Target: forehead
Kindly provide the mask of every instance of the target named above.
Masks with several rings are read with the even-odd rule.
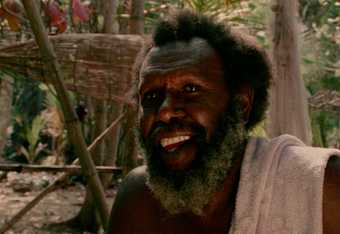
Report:
[[[167,77],[178,77],[178,79],[191,78],[196,77],[207,81],[211,78],[219,77],[223,77],[223,69],[222,62],[218,55],[215,51],[204,39],[195,38],[188,42],[174,42],[161,47],[156,47],[152,48],[145,58],[140,71],[140,83],[150,82]]]

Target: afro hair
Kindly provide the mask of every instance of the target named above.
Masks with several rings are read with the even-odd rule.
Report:
[[[228,85],[229,91],[234,98],[242,86],[247,85],[253,88],[254,92],[253,106],[245,128],[250,129],[263,119],[268,105],[268,100],[269,88],[272,76],[271,64],[264,50],[257,46],[253,40],[235,31],[221,23],[217,23],[213,18],[187,10],[183,10],[169,16],[170,17],[158,23],[156,27],[152,38],[153,42],[144,53],[144,55],[153,47],[161,47],[177,41],[189,42],[194,38],[200,38],[205,40],[213,48],[221,58],[224,69],[225,78]]]

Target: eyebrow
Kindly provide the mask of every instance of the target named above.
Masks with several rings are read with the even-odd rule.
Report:
[[[172,73],[164,74],[156,74],[158,73],[148,75],[143,78],[141,78],[145,80],[141,82],[141,84],[139,88],[139,92],[143,94],[145,93],[140,91],[142,91],[149,88],[158,87],[161,82],[161,79],[165,78],[168,76],[176,76],[178,80],[179,79],[181,79],[177,82],[182,82],[182,79],[186,79],[189,82],[196,82],[203,87],[209,87],[209,79],[201,75],[199,75],[198,70],[194,69],[197,71],[190,70],[192,71],[186,70],[188,71],[181,71],[180,73],[176,74],[176,72]]]
[[[199,79],[203,81],[208,80],[205,76],[201,75],[203,74],[199,67],[198,63],[197,65],[187,66],[180,67],[171,69],[155,69],[144,72],[141,75],[141,79],[145,80],[146,79],[152,79],[157,78],[161,76],[163,77],[170,76],[184,76],[189,75],[190,77],[194,77]]]

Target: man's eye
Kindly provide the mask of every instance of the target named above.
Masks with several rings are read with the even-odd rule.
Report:
[[[199,91],[199,87],[196,85],[190,84],[188,84],[184,86],[184,91],[188,93],[195,93]]]

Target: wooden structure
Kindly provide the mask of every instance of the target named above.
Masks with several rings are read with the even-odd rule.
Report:
[[[65,78],[65,83],[68,90],[99,99],[124,101],[124,97],[132,83],[132,69],[135,58],[142,46],[143,42],[143,37],[136,35],[86,34],[67,34],[50,37],[54,47]],[[45,81],[45,76],[48,76],[45,71],[38,47],[34,41],[32,40],[26,42],[16,44],[6,47],[0,48],[0,71],[18,74],[37,80]]]

